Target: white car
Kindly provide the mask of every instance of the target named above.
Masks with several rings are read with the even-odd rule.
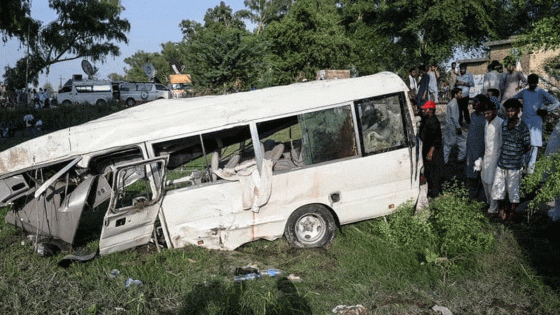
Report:
[[[133,106],[137,104],[152,101],[158,99],[166,99],[170,98],[171,94],[170,90],[165,86],[159,83],[145,82],[121,82],[119,85],[119,99],[124,102],[129,106]]]

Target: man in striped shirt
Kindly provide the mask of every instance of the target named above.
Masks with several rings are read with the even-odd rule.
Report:
[[[526,124],[518,118],[522,104],[516,99],[509,99],[504,104],[507,118],[502,125],[502,146],[492,189],[492,199],[496,200],[500,200],[500,207],[499,216],[505,220],[510,220],[514,217],[519,205],[519,195],[522,171],[524,164],[524,154],[528,152],[531,146],[529,129]],[[509,201],[509,206],[505,199],[507,193]]]

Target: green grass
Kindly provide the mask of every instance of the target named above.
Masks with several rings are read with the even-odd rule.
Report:
[[[33,248],[20,231],[4,223],[0,224],[0,314],[122,314],[125,309],[127,314],[329,314],[331,309],[340,304],[365,306],[370,314],[430,314],[430,308],[437,304],[448,307],[455,314],[558,314],[560,309],[557,265],[560,260],[558,237],[552,232],[559,227],[543,219],[537,225],[524,223],[509,227],[498,223],[489,224],[490,232],[496,236],[496,243],[490,251],[460,255],[430,263],[412,247],[387,240],[379,227],[388,224],[383,218],[342,227],[332,245],[327,248],[301,250],[290,247],[285,239],[249,243],[235,251],[216,251],[190,246],[180,249],[156,251],[153,244],[97,258],[89,263],[76,263],[65,269],[57,266],[64,253],[53,257],[41,257],[33,253]],[[300,277],[303,282],[290,282],[283,278],[264,278],[235,284],[233,277],[235,268],[253,264],[262,269],[275,268]],[[128,277],[143,281],[143,286],[124,287]],[[115,279],[108,276],[112,269],[118,269],[121,273]],[[529,244],[543,252],[531,251]],[[3,208],[0,213],[2,218],[7,210]]]

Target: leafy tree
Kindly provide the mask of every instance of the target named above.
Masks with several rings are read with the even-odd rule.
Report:
[[[254,37],[248,36],[246,32],[234,29],[230,29],[217,33],[211,30],[206,30],[195,40],[188,43],[186,50],[189,57],[187,63],[187,69],[192,74],[195,87],[203,94],[211,93],[218,94],[248,89],[252,85],[258,84],[259,74],[263,67],[262,57],[267,45]]]
[[[121,52],[116,42],[127,42],[126,32],[131,28],[128,21],[119,17],[123,9],[120,5],[118,0],[49,0],[49,6],[59,14],[56,20],[40,28],[38,32],[30,38],[31,51],[29,58],[29,77],[33,82],[41,72],[48,71],[49,66],[56,63],[82,58],[88,58],[94,61],[103,61],[107,55],[118,56]],[[26,73],[27,62],[19,62],[27,59],[27,55],[15,64],[17,69],[7,70],[4,76],[6,81],[16,83],[19,88],[24,87],[17,78],[11,76]]]
[[[156,70],[156,79],[163,84],[167,84],[168,82],[169,75],[173,73],[170,63],[172,61],[177,61],[182,64],[186,64],[185,43],[178,43],[169,42],[161,44],[162,50],[160,53],[148,53],[143,51],[139,51],[132,56],[125,58],[124,62],[131,67],[125,71],[126,73],[122,79],[129,81],[135,81],[142,82],[150,80],[145,74],[143,69],[145,64],[150,63],[153,65]]]
[[[241,10],[237,12],[238,16],[242,18],[247,19],[256,24],[255,34],[260,35],[266,25],[275,20],[279,20],[288,13],[289,8],[293,2],[293,0],[245,0],[244,4],[249,10]]]
[[[266,42],[255,38],[246,30],[240,14],[234,13],[230,7],[221,2],[218,6],[208,9],[204,19],[204,26],[194,21],[186,20],[182,21],[180,26],[184,36],[184,42],[177,45],[178,55],[174,55],[170,51],[167,55],[183,63],[186,67],[185,72],[192,75],[195,88],[202,94],[232,92],[246,89],[258,83],[259,74],[263,68],[262,57],[266,50]]]
[[[535,23],[533,28],[527,33],[519,37],[518,46],[527,46],[531,50],[536,50],[540,49],[551,50],[560,48],[560,8],[556,9],[557,14],[555,15],[545,17]]]
[[[216,31],[220,31],[222,29],[235,28],[241,30],[245,30],[245,25],[238,14],[233,14],[231,7],[226,5],[222,0],[219,5],[213,8],[209,8],[204,16],[205,28],[210,29],[216,29]]]
[[[202,31],[203,27],[203,25],[195,21],[189,20],[183,20],[179,25],[183,35],[183,41],[188,41],[193,39]]]
[[[381,68],[390,69],[396,71],[419,63],[440,62],[449,58],[458,47],[476,47],[486,40],[497,37],[494,11],[500,10],[498,0],[477,0],[453,1],[448,0],[436,1],[427,0],[377,1],[373,2],[365,0],[340,0],[338,2],[346,29],[358,46],[363,46],[367,48],[358,53],[358,62],[362,61],[363,67],[381,57]]]
[[[272,56],[270,58],[273,68],[275,84],[285,84],[298,81],[315,79],[317,69],[347,69],[349,65],[349,58],[353,49],[352,43],[345,34],[344,29],[339,23],[340,19],[334,1],[328,0],[298,0],[290,8],[287,15],[279,21],[274,21],[265,28],[264,35],[271,43]]]
[[[36,34],[40,24],[29,16],[30,12],[30,0],[3,0],[0,4],[0,33],[4,42],[6,42],[9,37],[16,37],[21,41],[25,41],[29,34]]]

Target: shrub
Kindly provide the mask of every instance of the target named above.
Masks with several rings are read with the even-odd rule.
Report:
[[[437,236],[438,243],[440,252],[449,257],[453,257],[458,255],[479,252],[487,251],[494,245],[495,239],[493,233],[489,232],[487,228],[489,223],[482,211],[483,207],[482,203],[470,200],[464,191],[451,190],[446,192],[440,197],[434,200],[430,206],[430,216],[428,222],[431,224],[432,230]]]
[[[382,236],[387,240],[414,252],[427,261],[432,263],[438,256],[445,256],[451,258],[459,255],[487,251],[495,244],[494,234],[487,229],[489,223],[482,211],[482,203],[472,201],[468,199],[466,189],[454,187],[445,191],[441,196],[433,200],[428,208],[429,215],[426,220],[423,216],[414,216],[413,212],[414,208],[410,203],[400,207],[385,221],[379,221],[379,230]]]

